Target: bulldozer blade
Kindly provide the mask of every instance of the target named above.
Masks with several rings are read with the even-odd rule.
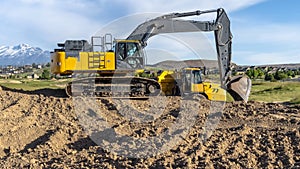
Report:
[[[247,102],[250,94],[252,84],[250,79],[248,77],[242,76],[236,76],[232,78],[227,85],[227,92],[233,97],[235,101],[243,101]]]

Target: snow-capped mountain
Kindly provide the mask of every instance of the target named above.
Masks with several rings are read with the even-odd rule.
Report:
[[[19,44],[21,45],[13,46],[0,46],[0,65],[23,65],[35,63],[39,64],[46,63],[50,62],[50,53],[49,51],[45,51],[38,47],[31,47],[30,45],[26,44]]]

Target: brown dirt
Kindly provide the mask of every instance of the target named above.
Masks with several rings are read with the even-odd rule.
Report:
[[[204,119],[208,115],[206,110],[198,114],[198,119],[185,138],[165,152],[151,157],[139,159],[119,156],[104,149],[93,142],[84,131],[79,119],[74,110],[74,103],[72,99],[64,97],[62,91],[48,90],[43,90],[36,92],[12,91],[3,88],[0,92],[0,164],[1,168],[23,168],[27,167],[36,168],[179,168],[300,168],[300,106],[274,103],[267,103],[250,102],[246,104],[241,102],[227,103],[220,121],[212,135],[204,143],[201,139],[208,133],[203,131]],[[161,116],[152,122],[142,123],[133,123],[118,114],[119,107],[110,100],[102,100],[96,101],[108,122],[115,125],[114,130],[135,138],[143,137],[156,136],[160,134],[178,119],[178,98],[168,98],[168,106]],[[148,101],[132,101],[136,106],[136,112],[142,112],[149,109]],[[208,103],[203,101],[202,107],[194,108],[204,110]],[[143,117],[148,117],[146,112]]]

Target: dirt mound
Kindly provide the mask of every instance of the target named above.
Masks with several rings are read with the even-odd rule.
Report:
[[[139,158],[119,156],[98,145],[88,135],[84,124],[76,108],[78,103],[71,98],[64,97],[54,91],[30,92],[10,91],[3,89],[0,93],[0,108],[1,112],[0,121],[0,167],[5,168],[22,168],[26,167],[39,168],[161,168],[252,168],[300,168],[300,106],[295,105],[271,104],[253,102],[245,103],[239,102],[226,104],[223,114],[209,114],[210,109],[206,108],[211,104],[205,101],[198,105],[186,104],[197,110],[203,110],[197,115],[197,119],[186,135],[179,142],[160,154],[145,158]],[[125,105],[118,105],[112,100],[102,100],[96,101],[99,112],[90,110],[82,111],[83,115],[87,114],[91,117],[96,117],[97,113],[101,113],[105,120],[113,125],[112,130],[134,138],[146,138],[158,136],[175,123],[178,118],[183,116],[180,112],[184,106],[179,104],[180,98],[167,98],[167,107],[163,103],[152,105],[149,101],[141,100],[129,101],[134,105],[134,110]],[[215,129],[209,133],[204,126],[206,120],[210,115],[217,124]],[[138,118],[146,120],[138,123],[131,123],[136,120],[130,112],[140,113]],[[159,116],[150,110],[154,109],[165,109]],[[128,114],[120,114],[120,109],[128,110]],[[86,105],[88,102],[80,102]]]

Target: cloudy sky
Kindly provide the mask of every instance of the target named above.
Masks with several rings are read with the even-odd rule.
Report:
[[[299,21],[300,17],[299,10],[300,1],[296,0],[210,0],[175,0],[171,1],[161,0],[144,1],[128,0],[26,0],[4,0],[0,2],[0,45],[15,45],[23,43],[40,47],[46,50],[53,50],[56,46],[56,42],[62,42],[67,39],[88,39],[98,31],[119,20],[125,16],[139,15],[145,13],[162,13],[179,12],[208,9],[225,8],[230,18],[232,31],[234,37],[233,42],[233,62],[246,65],[252,65],[284,63],[300,63],[300,35],[298,30],[300,25]],[[176,39],[176,37],[165,37],[160,39],[161,46],[167,43],[163,43],[164,39]]]

